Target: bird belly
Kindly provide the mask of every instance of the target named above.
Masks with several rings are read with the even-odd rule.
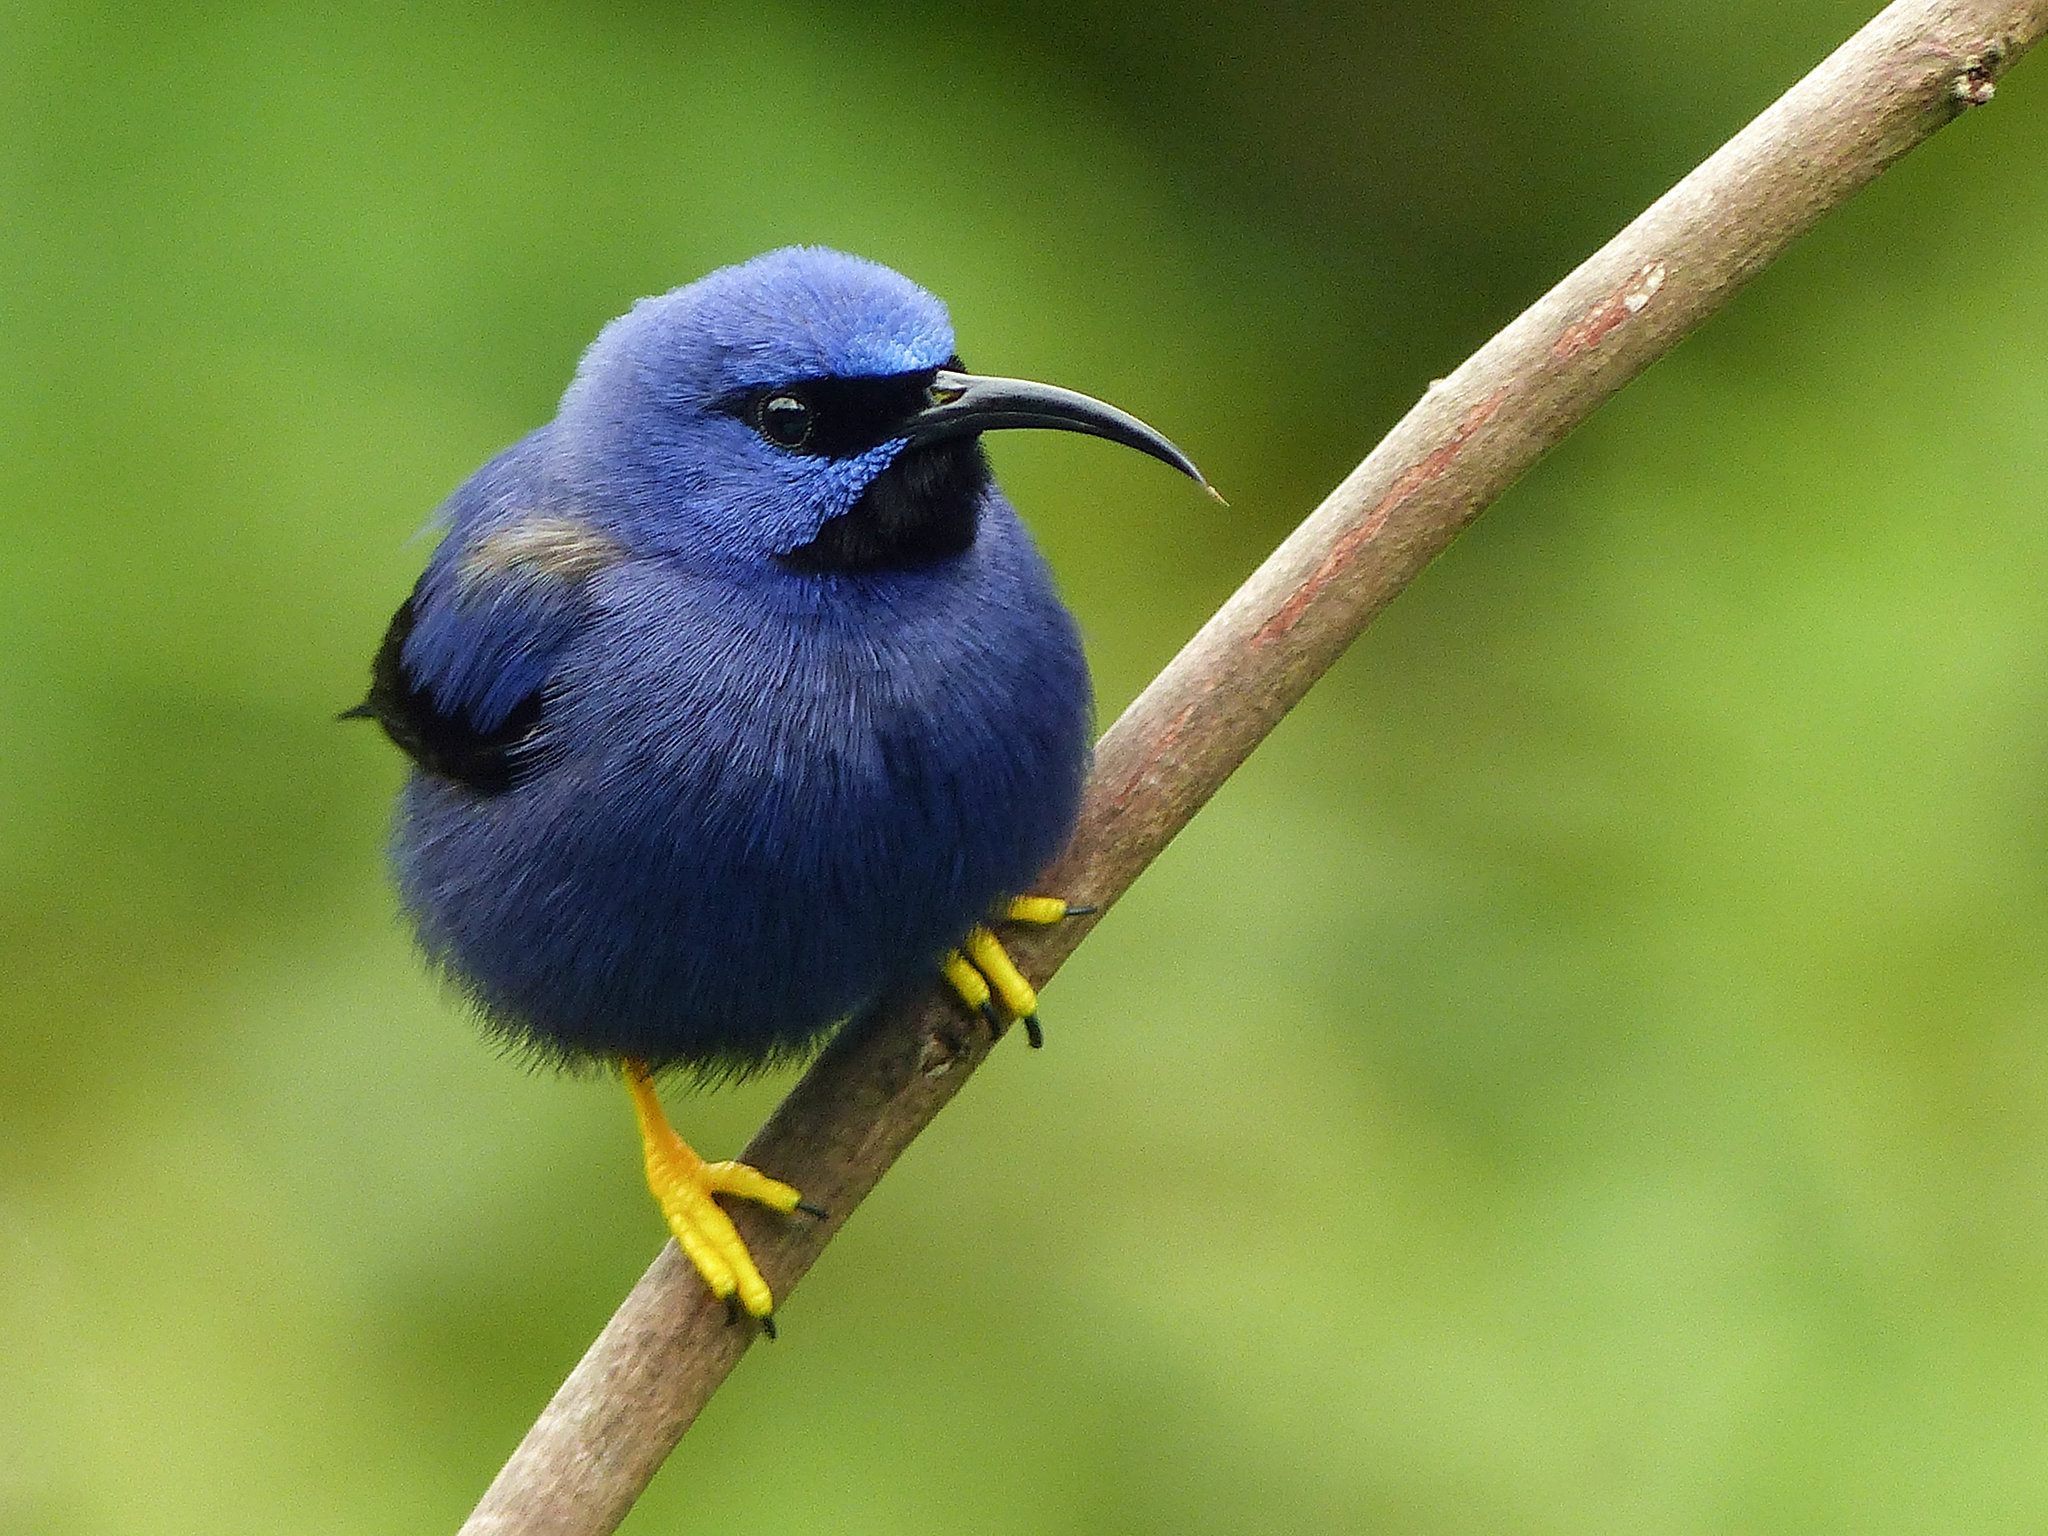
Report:
[[[1000,899],[1025,889],[1070,833],[1088,753],[1090,698],[1077,638],[1048,587],[1042,600],[964,634],[921,608],[913,624],[761,624],[742,615],[605,636],[569,668],[548,704],[554,720],[544,768],[506,794],[488,797],[422,773],[402,796],[396,842],[401,887],[426,947],[506,1033],[550,1056],[627,1056],[736,1072],[798,1052],[872,998],[926,970]]]

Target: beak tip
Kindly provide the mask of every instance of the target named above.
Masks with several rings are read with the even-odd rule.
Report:
[[[1202,483],[1204,490],[1213,501],[1220,506],[1228,508],[1230,504],[1216,487],[1205,479]]]

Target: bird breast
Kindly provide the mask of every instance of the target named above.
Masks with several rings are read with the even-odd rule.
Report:
[[[629,561],[598,578],[592,623],[550,682],[539,768],[509,793],[482,799],[417,779],[400,822],[400,874],[426,942],[494,1016],[549,1049],[702,1061],[799,1044],[883,989],[929,966],[1000,898],[1024,890],[1070,830],[1089,751],[1090,695],[1077,635],[1020,529],[1009,546],[986,539],[949,567],[876,579],[786,577],[779,591],[690,576],[658,561]]]

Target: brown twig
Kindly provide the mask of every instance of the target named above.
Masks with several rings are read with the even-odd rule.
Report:
[[[1043,886],[1106,910],[1386,603],[1478,513],[1607,398],[1708,317],[1809,227],[1960,112],[1992,99],[1996,78],[2048,29],[2048,0],[1898,0],[1422,399],[1204,627],[1101,740],[1077,836]],[[465,1536],[599,1536],[613,1530],[749,1343],[670,1246],[658,1257],[545,1410],[463,1528]],[[991,1044],[933,989],[900,1002],[836,1040],[756,1136],[745,1157],[793,1182],[833,1213],[823,1224],[737,1213],[776,1295],[785,1297],[854,1208],[985,1056]],[[1018,940],[1013,951],[1035,981],[1047,978],[1082,939],[1092,917]]]

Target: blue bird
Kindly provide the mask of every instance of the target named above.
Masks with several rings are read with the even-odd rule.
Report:
[[[479,469],[441,508],[444,536],[377,653],[368,700],[347,714],[375,719],[414,762],[395,811],[396,882],[424,950],[504,1036],[551,1059],[620,1065],[638,1113],[649,1184],[672,1232],[713,1293],[772,1329],[773,1298],[715,1193],[817,1214],[792,1187],[739,1163],[704,1163],[668,1126],[651,1075],[673,1065],[716,1079],[796,1056],[885,992],[935,968],[998,1026],[990,992],[1036,1036],[1035,999],[988,926],[997,920],[1058,921],[1066,903],[1025,893],[1072,831],[1090,752],[1092,691],[1076,629],[1016,512],[993,483],[979,434],[1027,426],[1089,433],[1137,448],[1206,483],[1180,450],[1136,418],[1070,390],[964,372],[941,301],[890,269],[825,248],[780,249],[638,304],[590,345],[552,420]]]

